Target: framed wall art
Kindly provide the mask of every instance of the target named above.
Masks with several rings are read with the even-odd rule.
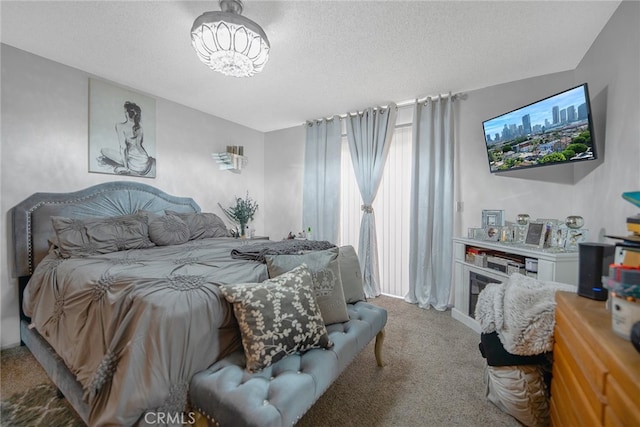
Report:
[[[96,79],[89,79],[89,172],[155,178],[156,174],[156,111],[154,99]]]

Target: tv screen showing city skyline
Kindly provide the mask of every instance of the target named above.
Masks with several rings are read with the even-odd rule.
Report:
[[[593,139],[589,97],[586,83],[482,122],[491,173],[515,169],[594,159],[596,155]]]

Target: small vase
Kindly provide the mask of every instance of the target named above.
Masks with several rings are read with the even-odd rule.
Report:
[[[246,239],[246,224],[240,224],[240,238],[244,239],[245,237]]]

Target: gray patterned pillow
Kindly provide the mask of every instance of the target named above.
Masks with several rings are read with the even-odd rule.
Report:
[[[301,255],[265,255],[269,276],[272,278],[291,270],[303,263],[307,265],[312,275],[315,295],[326,325],[348,321],[349,317],[343,291],[338,256],[339,248],[335,247],[330,249],[319,251],[314,251]]]
[[[149,234],[151,241],[160,246],[175,245],[184,243],[189,241],[190,233],[189,228],[185,222],[176,215],[166,214],[166,215],[158,217],[149,223]]]
[[[301,352],[314,348],[331,348],[333,344],[329,337],[313,292],[313,284],[310,272],[304,264],[289,272],[260,283],[221,285],[220,289],[226,300],[233,304],[234,312],[240,326],[241,337],[247,361],[247,369],[252,372],[263,369],[290,354]]]
[[[164,213],[175,215],[182,219],[187,225],[190,231],[190,235],[189,240],[208,238],[227,237],[228,233],[226,226],[221,218],[212,213],[179,213],[168,210]]]
[[[65,258],[74,257],[81,257],[132,249],[146,248],[155,246],[149,237],[147,215],[140,213],[128,215],[90,219],[78,219],[55,216],[51,217],[56,236],[60,255]]]

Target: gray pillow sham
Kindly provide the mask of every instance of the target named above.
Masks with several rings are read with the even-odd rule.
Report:
[[[346,303],[353,303],[366,300],[364,292],[363,280],[361,270],[359,259],[353,246],[340,246],[338,259],[340,268],[340,275]]]
[[[177,216],[185,222],[189,228],[190,234],[189,240],[208,238],[228,237],[228,232],[226,226],[221,218],[212,213],[181,213],[168,210],[167,209],[166,214],[172,214]]]
[[[80,219],[52,216],[53,227],[56,233],[58,249],[61,256],[65,258],[80,257],[132,249],[141,249],[155,246],[149,237],[147,215],[142,213],[128,215],[89,219]]]
[[[338,256],[339,249],[335,247],[327,250],[310,252],[302,255],[265,255],[269,277],[274,278],[303,264],[307,265],[313,279],[314,290],[325,324],[341,323],[349,320],[349,318],[342,286]]]

